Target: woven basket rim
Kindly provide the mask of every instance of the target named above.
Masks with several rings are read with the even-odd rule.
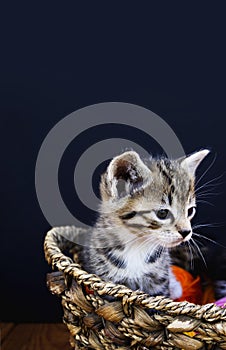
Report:
[[[107,282],[103,280],[98,276],[94,274],[91,274],[82,269],[82,268],[78,261],[74,262],[71,258],[65,255],[62,251],[66,244],[73,246],[77,246],[74,240],[75,234],[88,231],[85,229],[72,226],[62,226],[58,227],[54,227],[47,232],[44,242],[45,257],[47,261],[52,267],[57,269],[65,274],[70,276],[76,279],[78,283],[82,283],[91,289],[95,291],[100,295],[109,295],[118,298],[123,298],[123,303],[127,303],[134,304],[149,308],[158,310],[159,308],[171,315],[186,315],[201,319],[209,320],[209,322],[219,320],[226,321],[226,309],[218,307],[213,303],[202,305],[194,304],[186,301],[178,302],[163,296],[151,296],[140,291],[134,291],[123,285],[116,284],[112,282]]]

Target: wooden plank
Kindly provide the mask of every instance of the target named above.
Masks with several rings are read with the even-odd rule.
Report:
[[[0,323],[0,340],[1,338],[0,345],[6,337],[15,326],[15,324],[13,323]]]
[[[62,324],[18,324],[8,335],[5,339],[2,344],[2,350],[15,350],[13,349],[22,350],[71,350],[69,343],[69,332],[66,326]]]

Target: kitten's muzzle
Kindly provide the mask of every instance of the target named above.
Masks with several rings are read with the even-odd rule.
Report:
[[[191,232],[191,230],[183,229],[181,230],[178,231],[178,232],[183,238],[184,240]]]

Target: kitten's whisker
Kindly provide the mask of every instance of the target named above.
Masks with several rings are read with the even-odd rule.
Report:
[[[191,246],[189,241],[185,242],[186,244],[186,249],[189,248],[190,260],[190,266],[191,270],[194,270],[194,256],[192,251]]]
[[[153,242],[155,247],[155,244],[157,247],[156,240],[154,237],[148,236],[150,237],[148,237],[142,241],[141,242],[141,237],[136,237],[132,240],[128,242],[127,241],[127,245],[129,243],[135,244],[134,243],[138,242],[138,245],[139,249],[144,248],[142,247],[150,245],[153,246]]]
[[[205,266],[207,269],[207,264],[202,252],[200,248],[197,243],[196,243],[194,239],[191,238],[191,240],[196,248],[198,253],[200,254],[201,259],[202,259]]]
[[[197,181],[196,184],[197,186],[198,184],[207,173],[211,168],[215,162],[216,160],[216,156],[217,158],[216,154],[215,154],[213,159],[209,166],[208,167],[200,177]]]
[[[128,239],[125,243],[126,245],[130,243],[136,243],[138,241],[139,242],[140,241],[142,237],[139,235],[132,237]]]
[[[154,252],[157,256],[157,260],[161,255],[161,253],[162,251],[160,246],[156,245],[153,249],[154,250],[149,251],[146,256],[146,259],[149,259],[152,255]]]
[[[207,201],[203,200],[197,200],[196,203],[201,203],[211,205],[211,206],[215,206],[215,205]]]
[[[164,247],[163,246],[159,246],[156,253],[158,257],[159,258],[164,250]]]
[[[196,197],[197,196],[201,194],[207,193],[207,194],[211,191],[216,190],[218,187],[223,185],[224,183],[225,182],[220,182],[217,184],[212,185],[214,184],[212,184],[206,185],[201,188],[200,186],[200,188],[195,190]]]
[[[204,197],[208,198],[206,197],[211,196],[220,195],[224,193],[222,192],[214,192],[204,191],[200,193],[198,193],[196,194],[196,198],[200,198]]]
[[[192,225],[192,229],[195,229],[203,227],[219,227],[223,225],[224,224],[216,223],[200,223],[198,224],[197,224],[193,226]]]
[[[207,182],[202,185],[202,187],[206,188],[213,188],[218,186],[224,184],[224,181],[222,181],[220,182],[215,183],[209,182],[211,183]],[[213,179],[209,180],[210,181],[214,181],[218,180],[219,177],[223,177],[224,174],[222,174],[217,177]],[[197,188],[198,191],[201,187],[201,186]]]
[[[193,256],[193,258],[195,253],[195,257],[197,255],[197,251],[193,245],[192,246],[191,241],[189,241],[190,249],[191,247],[192,252],[194,252]]]
[[[224,173],[208,181],[204,184],[197,188],[196,186],[196,192],[195,190],[196,194],[199,190],[200,192],[200,189],[204,188],[208,186],[208,188],[210,184],[214,186],[216,186],[219,184],[212,184],[212,182],[216,181],[221,178],[226,174]],[[197,187],[197,182],[196,185]]]
[[[194,235],[203,239],[205,239],[217,245],[226,249],[226,246],[225,246],[220,243],[201,234],[199,234],[195,232],[193,232],[193,236]]]
[[[220,181],[222,182],[213,183],[209,182],[211,183],[206,182],[208,183],[205,183],[201,186],[197,188],[196,187],[196,192],[199,192],[203,187],[206,190],[208,190],[216,188],[219,186],[224,184],[224,181]],[[218,177],[217,176],[217,178],[210,180],[211,181],[217,181]],[[223,174],[219,176],[220,178],[221,177],[225,174]]]
[[[166,245],[164,241],[161,246],[162,250],[162,252],[168,251],[169,249]]]
[[[195,240],[196,238],[196,243],[199,243],[201,247],[204,247],[206,245],[200,240],[201,239],[196,237]]]
[[[148,251],[148,256],[150,256],[153,254],[151,253],[156,253],[158,256],[159,258],[162,253],[163,249],[163,248],[156,239],[157,238],[152,237],[148,237],[147,240],[144,241],[139,247],[141,248],[146,245],[147,246],[152,245],[151,249],[152,250]]]
[[[215,192],[207,191],[202,191],[204,192],[200,192],[196,194],[196,198],[199,198],[205,196],[211,196],[219,193]]]
[[[156,240],[148,239],[146,240],[139,245],[139,247],[140,249],[147,246],[151,245],[151,251],[148,251],[148,254],[149,256],[156,251],[156,247],[157,249],[158,247],[157,252],[159,248],[159,244],[160,243],[156,242]]]

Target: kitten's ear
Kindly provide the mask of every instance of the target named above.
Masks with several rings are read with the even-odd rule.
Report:
[[[185,168],[190,174],[194,176],[197,168],[204,158],[208,155],[210,151],[206,149],[199,151],[181,160],[181,166]]]
[[[149,181],[151,177],[151,173],[148,167],[142,161],[137,153],[133,151],[128,151],[114,158],[110,163],[105,174],[102,177],[100,188],[101,196],[104,201],[110,198],[119,198],[125,195],[132,194],[141,188]]]

